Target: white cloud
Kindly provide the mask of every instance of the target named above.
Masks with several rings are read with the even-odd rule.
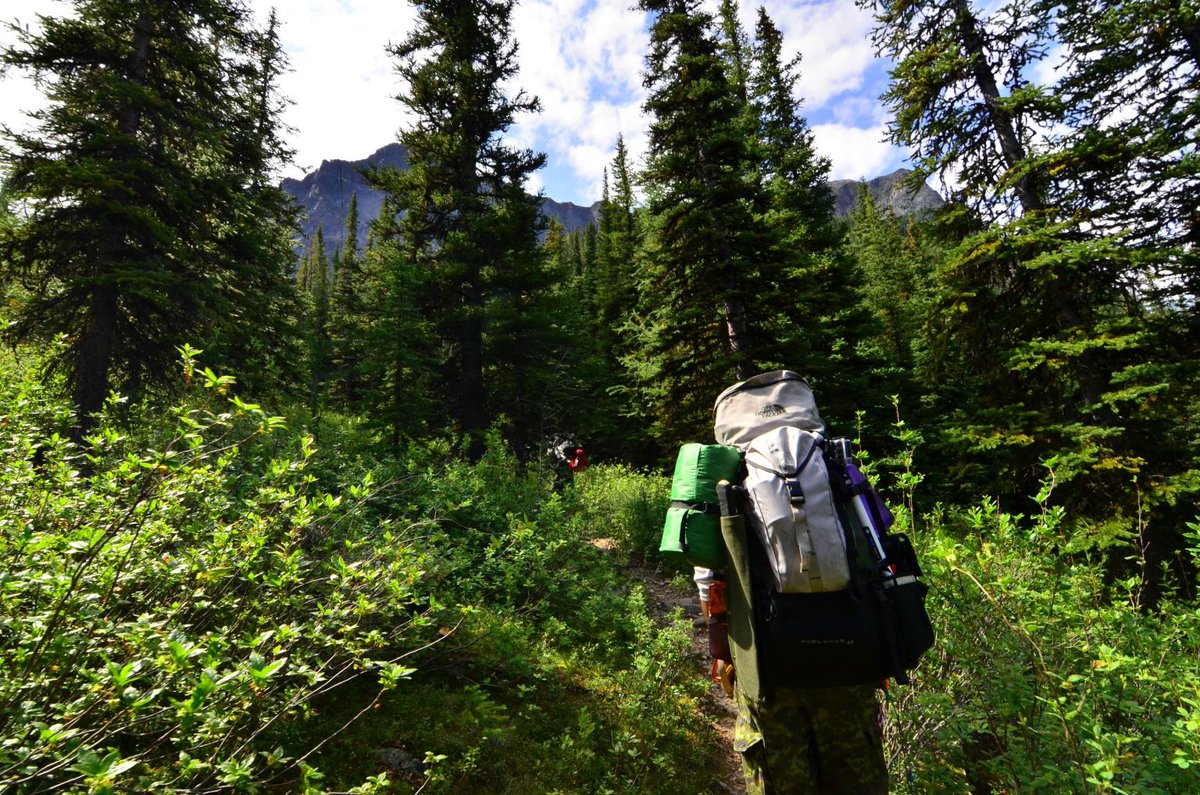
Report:
[[[17,131],[26,131],[31,127],[26,114],[43,106],[44,102],[41,89],[36,86],[31,78],[23,73],[14,70],[0,76],[0,124],[5,124]],[[0,23],[17,22],[23,27],[35,27],[37,15],[56,16],[69,14],[71,10],[63,0],[8,0],[0,17]],[[17,37],[5,26],[0,28],[0,46],[16,45]]]
[[[292,0],[278,11],[281,41],[288,54],[292,71],[281,78],[279,89],[292,103],[282,118],[294,130],[288,139],[297,152],[296,162],[285,174],[294,177],[330,158],[359,159],[394,140],[402,119],[402,107],[392,98],[398,90],[386,44],[402,40],[414,16],[408,4],[345,0],[332,4],[324,0]],[[26,110],[41,104],[42,98],[29,79],[20,74],[10,74],[0,81],[0,122],[20,125],[18,109]],[[7,0],[2,19],[33,22],[35,13],[58,16],[70,12],[70,4],[59,0]],[[261,24],[275,0],[251,0],[250,4]],[[11,32],[0,29],[0,43],[14,42]]]
[[[856,127],[881,125],[885,119],[885,112],[880,102],[869,96],[842,95],[836,104],[829,108],[827,113],[821,114],[831,122]]]
[[[599,198],[603,169],[610,164],[618,135],[623,135],[634,167],[645,157],[649,120],[643,112],[642,72],[648,40],[646,14],[633,8],[632,0],[524,0],[513,9],[513,32],[519,46],[520,72],[512,85],[540,98],[543,112],[519,119],[509,133],[511,143],[547,153],[549,165],[532,180],[555,199],[589,203]],[[404,40],[415,16],[408,3],[373,0],[289,0],[250,0],[261,21],[273,3],[279,10],[280,34],[293,70],[281,80],[280,91],[294,102],[283,118],[294,130],[289,140],[298,153],[289,177],[314,168],[325,158],[360,159],[393,140],[404,122],[402,106],[394,98],[400,88],[386,45]],[[843,0],[762,0],[783,34],[787,57],[802,50],[800,95],[822,152],[832,158],[835,177],[875,176],[879,165],[899,160],[894,150],[881,142],[882,112],[875,98],[879,67],[869,46],[870,14]],[[40,97],[29,81],[13,76],[0,81],[0,123],[20,123],[16,109],[32,107]],[[35,12],[59,14],[70,8],[63,0],[6,0],[0,18],[31,20]],[[742,0],[743,25],[753,32],[758,3]],[[0,42],[11,41],[11,35],[0,31]]]
[[[540,99],[544,110],[538,116],[519,120],[518,138],[535,141],[548,156],[547,185],[556,199],[589,203],[599,197],[603,169],[610,163],[618,135],[623,134],[629,141],[640,137],[647,123],[642,112],[641,71],[646,44],[645,15],[610,0],[533,0],[519,4],[513,12],[514,35],[519,44],[520,86]]]
[[[280,90],[293,101],[283,118],[294,130],[290,140],[298,155],[292,172],[301,173],[315,168],[324,159],[362,159],[396,138],[403,119],[401,105],[394,99],[399,87],[386,46],[403,40],[415,17],[410,6],[402,3],[382,3],[365,0],[341,0],[335,8],[323,0],[292,1],[278,12],[281,41],[290,58],[292,72],[281,79]],[[252,0],[256,10],[263,19],[272,0]]]
[[[903,151],[886,142],[884,125],[867,128],[853,127],[836,123],[812,125],[816,151],[832,160],[830,179],[868,179],[887,173],[900,166],[904,155]]]
[[[759,4],[763,5],[783,36],[785,59],[791,59],[797,52],[802,54],[798,89],[808,110],[821,109],[844,92],[856,91],[863,87],[865,76],[876,61],[870,39],[871,15],[853,3],[837,0],[797,3],[792,0],[764,0],[760,3],[745,3],[742,8],[743,24],[752,36]]]
[[[39,90],[31,80],[12,76],[0,80],[0,107],[5,109],[0,123],[7,125],[18,132],[26,131],[29,126],[29,120],[25,114],[40,107],[44,102]]]

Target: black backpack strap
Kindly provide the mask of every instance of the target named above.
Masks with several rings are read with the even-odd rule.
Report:
[[[895,604],[892,598],[887,595],[882,580],[873,585],[874,596],[879,602],[887,652],[890,664],[892,678],[900,685],[908,685],[911,681],[904,667],[900,654],[901,640],[898,631],[894,614]]]
[[[710,515],[719,517],[721,515],[719,505],[715,503],[697,503],[682,501],[672,501],[669,507],[698,511]]]

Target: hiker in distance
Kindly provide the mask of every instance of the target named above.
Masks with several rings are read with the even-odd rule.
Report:
[[[891,678],[901,685],[933,641],[916,557],[906,535],[889,533],[893,517],[855,465],[847,439],[828,439],[809,386],[799,375],[787,370],[766,373],[731,386],[716,399],[714,428],[717,444],[685,444],[679,452],[660,550],[680,553],[692,564],[709,635],[713,677],[737,702],[735,738],[750,795],[886,795],[889,789],[882,737],[882,717],[875,690]]]

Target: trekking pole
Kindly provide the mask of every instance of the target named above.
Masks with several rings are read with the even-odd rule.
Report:
[[[865,477],[854,462],[852,455],[852,443],[846,437],[830,440],[829,446],[830,456],[843,469],[843,478],[854,513],[868,542],[875,561],[887,575],[891,573],[886,554],[882,545],[881,536],[886,531],[887,527],[878,527],[868,501],[871,497],[871,488]]]
[[[865,490],[856,489],[857,493],[852,498],[853,509],[867,536],[877,563],[882,565],[887,562],[885,553],[880,539],[879,530],[875,527],[875,523],[867,509],[866,502],[868,495]],[[865,478],[853,463],[848,463],[846,467],[848,480],[856,487],[866,486]]]

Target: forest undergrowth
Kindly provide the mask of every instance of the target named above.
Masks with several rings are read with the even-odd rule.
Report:
[[[317,435],[236,397],[234,381],[201,368],[190,351],[184,361],[192,394],[166,412],[110,400],[107,417],[81,448],[65,437],[71,413],[24,367],[9,357],[0,372],[0,632],[0,785],[12,792],[729,792],[729,756],[696,651],[694,615],[679,606],[666,610],[625,567],[639,562],[688,599],[688,573],[680,561],[661,558],[656,548],[669,488],[665,475],[601,461],[565,484],[549,468],[521,465],[494,432],[482,459],[472,464],[451,438],[412,443],[399,455],[377,455],[355,423],[328,417]],[[1066,519],[1047,480],[1036,516],[1011,515],[990,498],[968,507],[937,506],[918,513],[920,479],[900,456],[873,469],[923,559],[937,641],[909,685],[886,692],[886,743],[895,792],[1195,792],[1200,779],[1200,608],[1170,591],[1147,605],[1144,551],[1132,543],[1132,576],[1115,576],[1086,552],[1066,552],[1057,542]],[[1189,554],[1200,558],[1200,526],[1192,525]]]
[[[587,540],[602,517],[571,488],[556,489],[551,471],[522,468],[494,434],[484,458],[471,465],[450,440],[414,444],[400,456],[373,458],[351,423],[323,425],[321,441],[235,396],[233,380],[204,370],[189,358],[185,364],[194,394],[166,412],[110,401],[107,416],[81,448],[65,438],[72,415],[29,370],[7,359],[2,367],[0,434],[0,640],[0,788],[14,792],[704,792],[721,763],[701,704],[707,683],[696,673],[691,623],[680,614],[657,623],[642,589]]]

